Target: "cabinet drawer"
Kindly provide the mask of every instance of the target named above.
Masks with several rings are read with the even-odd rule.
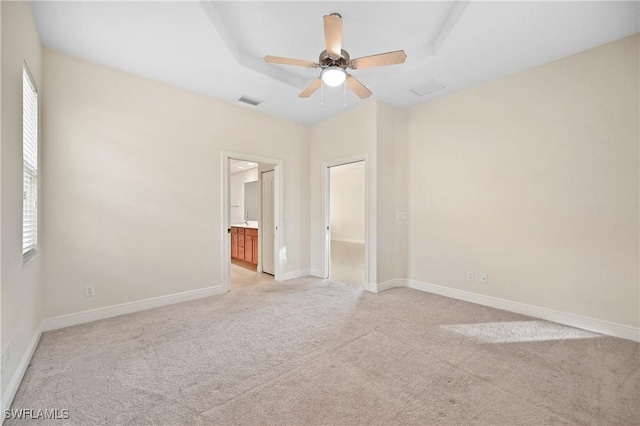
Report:
[[[238,234],[238,228],[236,227],[231,227],[231,234]]]
[[[238,229],[238,233],[241,234],[245,234],[245,228],[236,228]]]
[[[256,229],[246,229],[246,235],[248,236],[252,236],[257,237],[258,235],[258,230]]]

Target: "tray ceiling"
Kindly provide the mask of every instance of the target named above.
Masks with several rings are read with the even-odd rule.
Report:
[[[31,3],[43,45],[91,61],[234,103],[243,95],[263,100],[258,109],[270,114],[309,124],[323,120],[344,110],[342,89],[324,89],[324,105],[320,105],[320,90],[308,99],[297,98],[299,91],[318,75],[318,70],[264,64],[262,57],[267,54],[315,61],[324,47],[322,16],[334,12],[342,14],[344,32],[343,47],[354,57],[404,48],[408,56],[406,64],[366,70],[354,70],[353,74],[374,92],[373,97],[396,106],[406,107],[425,102],[455,91],[530,68],[636,33],[640,30],[639,2],[569,2],[307,2],[110,2],[82,1],[70,2],[44,1]],[[410,90],[434,79],[445,87],[422,97]],[[347,110],[364,102],[347,92]]]

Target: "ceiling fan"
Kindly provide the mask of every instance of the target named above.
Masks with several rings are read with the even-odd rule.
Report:
[[[352,75],[347,73],[347,69],[362,69],[404,63],[407,56],[403,50],[395,51],[351,59],[349,53],[342,48],[342,16],[337,13],[323,16],[326,46],[326,50],[320,53],[318,62],[266,55],[263,59],[268,63],[291,65],[322,69],[320,76],[309,85],[298,96],[302,98],[307,98],[317,90],[323,82],[329,86],[335,87],[345,82],[349,89],[362,99],[369,97],[373,93]]]

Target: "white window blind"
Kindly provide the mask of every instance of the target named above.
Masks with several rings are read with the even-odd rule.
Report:
[[[23,70],[23,256],[27,256],[37,248],[38,220],[38,208],[37,204],[38,196],[38,94],[34,83],[26,67]]]

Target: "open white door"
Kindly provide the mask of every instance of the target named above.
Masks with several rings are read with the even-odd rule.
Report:
[[[262,272],[275,275],[274,248],[275,227],[274,212],[274,171],[262,172],[262,223],[261,227],[262,251]]]

